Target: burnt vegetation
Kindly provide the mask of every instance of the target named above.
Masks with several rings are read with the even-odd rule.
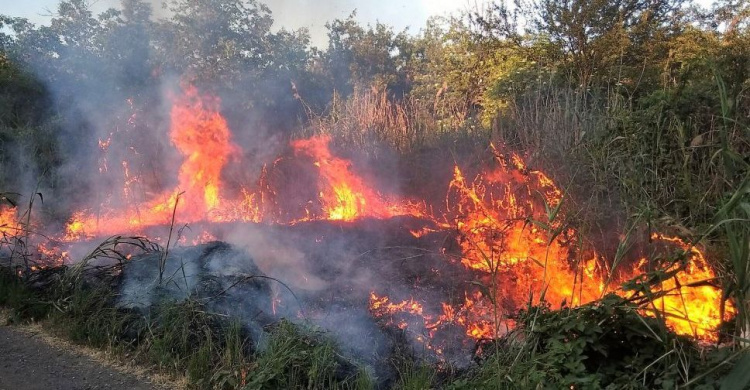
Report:
[[[11,322],[38,321],[57,334],[184,379],[190,388],[599,389],[749,388],[750,384],[750,125],[750,5],[747,1],[719,0],[707,9],[683,0],[494,1],[485,8],[429,19],[426,25],[400,32],[385,24],[362,25],[356,16],[328,21],[326,46],[315,47],[307,30],[278,29],[269,8],[257,0],[172,0],[162,9],[141,0],[123,0],[119,6],[95,15],[85,0],[60,1],[48,26],[0,14],[0,304]]]

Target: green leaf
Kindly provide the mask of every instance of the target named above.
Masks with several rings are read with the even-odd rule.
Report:
[[[750,388],[750,353],[745,353],[743,357],[737,362],[732,370],[722,382],[721,390],[737,390]]]

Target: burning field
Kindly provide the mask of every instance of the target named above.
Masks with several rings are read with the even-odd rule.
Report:
[[[527,165],[521,156],[490,143],[478,162],[429,167],[420,173],[433,187],[412,192],[389,168],[361,167],[351,155],[335,148],[327,134],[289,141],[263,162],[238,144],[227,120],[222,115],[221,99],[186,85],[170,97],[169,142],[157,151],[171,156],[175,163],[155,167],[141,149],[153,146],[126,143],[145,123],[135,108],[123,125],[98,142],[98,186],[56,232],[40,228],[39,216],[10,207],[0,208],[0,230],[4,241],[22,231],[37,231],[24,241],[34,247],[33,268],[75,263],[106,237],[117,235],[140,235],[162,246],[160,252],[133,255],[123,268],[120,305],[149,306],[162,293],[177,299],[193,297],[212,302],[212,310],[237,317],[256,332],[281,318],[311,323],[329,332],[349,353],[366,359],[387,354],[396,333],[421,355],[439,362],[466,365],[477,342],[501,337],[515,327],[516,311],[544,301],[553,309],[590,303],[612,292],[640,304],[642,315],[662,317],[674,332],[707,342],[719,341],[718,327],[735,312],[731,304],[722,305],[721,290],[702,250],[679,238],[660,233],[649,233],[630,250],[604,254],[567,216],[566,194],[548,175]],[[638,278],[649,290],[622,290],[621,283]],[[432,192],[428,200],[407,194]]]

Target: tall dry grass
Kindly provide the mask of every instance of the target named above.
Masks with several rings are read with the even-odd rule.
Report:
[[[299,136],[330,135],[338,144],[368,152],[372,152],[380,147],[387,146],[403,155],[423,149],[440,146],[455,139],[477,137],[487,139],[489,131],[478,126],[460,110],[452,110],[432,102],[408,96],[397,99],[384,90],[358,88],[347,99],[335,94],[326,112],[315,113],[308,109],[308,123]]]

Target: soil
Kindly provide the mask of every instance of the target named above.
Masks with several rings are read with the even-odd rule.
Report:
[[[95,353],[65,342],[53,340],[41,330],[33,327],[0,326],[0,390],[40,390],[44,389],[73,390],[105,389],[152,390],[170,388],[162,385],[156,385],[133,373],[127,372],[126,368],[116,366],[96,357]]]

